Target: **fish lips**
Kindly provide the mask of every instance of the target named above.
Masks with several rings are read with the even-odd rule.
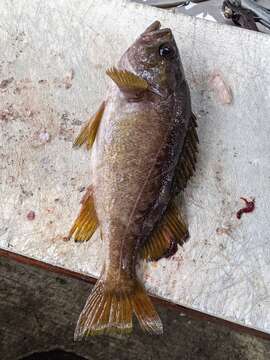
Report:
[[[158,21],[154,21],[151,25],[147,27],[145,31],[141,34],[140,39],[143,42],[151,44],[164,41],[169,41],[173,39],[173,35],[172,34],[171,29],[167,28],[161,29],[161,23]]]
[[[161,28],[161,24],[160,21],[154,21],[151,25],[147,27],[145,31],[144,31],[142,35],[145,34],[158,30]]]
[[[173,36],[171,30],[172,29],[166,28],[162,29],[160,29],[144,33],[141,35],[140,40],[143,43],[147,45],[154,45],[156,46],[164,42],[169,42],[173,40]]]

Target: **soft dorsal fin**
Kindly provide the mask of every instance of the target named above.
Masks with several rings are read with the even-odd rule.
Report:
[[[86,144],[86,147],[88,151],[92,146],[94,142],[98,129],[100,123],[105,109],[105,101],[103,101],[99,108],[97,112],[92,116],[76,138],[74,142],[73,147],[80,147],[84,144]]]
[[[125,92],[138,92],[145,91],[149,89],[149,86],[146,80],[129,71],[125,70],[119,70],[114,67],[112,67],[106,71],[106,73],[115,83],[119,88],[121,90]]]
[[[141,250],[141,255],[145,260],[150,261],[156,261],[163,257],[169,257],[173,255],[177,250],[177,244],[182,245],[189,236],[187,227],[179,211],[174,203],[171,203],[168,207],[165,213],[163,218],[160,223],[153,232],[149,239],[145,243]]]
[[[96,230],[98,226],[98,221],[94,205],[93,195],[92,190],[92,186],[89,186],[86,192],[81,201],[82,206],[80,211],[69,233],[69,238],[74,238],[75,242],[79,242],[88,241],[92,236]]]
[[[192,114],[186,136],[182,152],[179,158],[179,160],[175,170],[175,175],[177,190],[176,188],[176,193],[178,193],[186,187],[188,180],[192,177],[195,172],[195,167],[197,159],[198,145],[199,141],[196,128],[197,128],[197,123],[196,118],[194,114]]]

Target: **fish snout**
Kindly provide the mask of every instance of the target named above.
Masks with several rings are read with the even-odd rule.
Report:
[[[157,20],[158,21],[154,21],[151,25],[147,27],[145,31],[144,31],[142,35],[148,33],[152,32],[153,31],[159,30],[161,27],[161,23]]]
[[[171,29],[167,28],[163,28],[165,29],[160,29],[148,32],[142,34],[141,38],[143,41],[143,42],[151,44],[156,44],[164,42],[170,42],[173,38],[172,32]]]

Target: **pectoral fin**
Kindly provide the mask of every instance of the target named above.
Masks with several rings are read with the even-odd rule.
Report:
[[[177,244],[182,245],[189,235],[187,227],[182,217],[175,204],[171,203],[168,208],[165,214],[163,219],[154,231],[151,236],[144,245],[141,250],[141,255],[145,260],[150,261],[156,261],[163,257],[169,257],[173,255],[177,250]]]
[[[149,86],[146,80],[140,77],[133,73],[126,70],[119,70],[114,67],[107,70],[106,73],[115,83],[119,88],[121,91],[128,92],[143,92],[149,89]]]
[[[86,144],[86,147],[88,151],[92,146],[94,142],[98,129],[101,120],[105,109],[105,102],[103,101],[98,110],[89,120],[85,126],[83,128],[77,137],[74,142],[73,147],[80,147],[84,144]]]
[[[78,216],[75,221],[69,233],[69,238],[74,238],[75,242],[79,242],[88,241],[92,236],[96,230],[98,226],[98,221],[97,216],[95,210],[92,192],[92,187],[90,186],[87,190],[81,202],[82,206]]]

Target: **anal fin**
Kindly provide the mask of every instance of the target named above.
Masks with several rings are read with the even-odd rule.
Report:
[[[178,244],[182,245],[188,237],[189,235],[187,227],[179,211],[174,203],[171,203],[167,209],[161,222],[153,232],[151,236],[144,245],[141,250],[141,254],[142,258],[148,261],[156,261],[163,257],[169,257],[173,255],[177,250],[177,246]]]
[[[103,101],[98,110],[89,120],[85,126],[84,126],[79,134],[76,138],[74,142],[73,147],[81,147],[84,143],[86,146],[87,150],[89,150],[92,146],[94,142],[98,129],[101,120],[105,109],[105,102]]]
[[[74,238],[75,242],[79,242],[88,241],[92,236],[96,230],[98,226],[98,221],[94,205],[91,185],[87,190],[81,201],[82,206],[80,211],[69,233],[69,238]]]

